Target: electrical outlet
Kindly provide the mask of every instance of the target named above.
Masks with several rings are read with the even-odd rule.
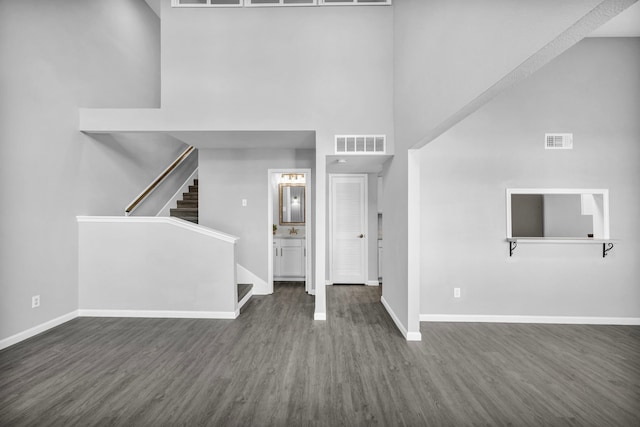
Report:
[[[40,295],[34,295],[36,296],[32,296],[32,308],[36,308],[40,306]]]
[[[245,207],[247,206],[247,199],[242,199],[242,206]]]
[[[461,296],[461,289],[459,288],[454,288],[454,298],[460,298]]]

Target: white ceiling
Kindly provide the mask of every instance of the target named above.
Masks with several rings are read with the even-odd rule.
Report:
[[[590,34],[588,37],[640,37],[640,2],[637,2]]]

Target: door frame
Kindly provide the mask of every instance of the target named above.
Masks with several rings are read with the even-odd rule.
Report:
[[[274,224],[273,211],[274,197],[272,189],[273,174],[292,173],[305,174],[305,251],[306,255],[305,260],[305,291],[312,295],[315,295],[315,289],[313,276],[313,235],[311,202],[312,198],[312,174],[310,168],[279,168],[277,169],[268,169],[267,174],[267,227],[268,233],[267,244],[268,258],[267,281],[269,294],[274,293],[273,276],[273,236],[272,225]]]
[[[368,245],[369,238],[368,215],[368,174],[364,173],[333,173],[328,175],[328,220],[329,224],[328,231],[328,260],[329,272],[327,285],[334,285],[333,274],[333,224],[334,220],[333,205],[333,179],[343,177],[361,177],[364,182],[363,192],[364,192],[364,239],[364,244],[363,281],[362,285],[367,285],[369,276]]]

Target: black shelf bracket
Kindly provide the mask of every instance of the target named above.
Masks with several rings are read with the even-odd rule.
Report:
[[[603,243],[603,250],[602,254],[603,258],[607,256],[609,251],[612,249],[613,249],[613,243]]]
[[[517,246],[517,242],[515,241],[510,241],[509,244],[509,250],[510,258],[513,254],[513,253]]]

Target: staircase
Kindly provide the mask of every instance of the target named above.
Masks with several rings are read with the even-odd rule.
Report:
[[[189,192],[183,194],[182,200],[177,200],[177,208],[170,208],[170,216],[189,221],[198,224],[198,179],[194,179],[193,185],[189,185]]]
[[[238,284],[237,287],[237,294],[238,292],[237,298],[238,302],[241,302],[243,298],[247,295],[252,288],[254,284]]]

